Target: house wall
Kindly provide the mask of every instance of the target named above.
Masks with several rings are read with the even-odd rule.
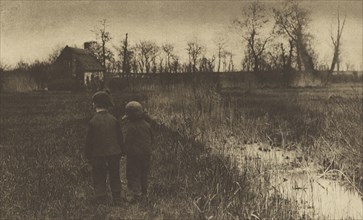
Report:
[[[84,83],[85,85],[89,85],[93,79],[97,78],[98,76],[98,79],[102,81],[104,80],[104,76],[103,72],[85,72],[84,75]]]

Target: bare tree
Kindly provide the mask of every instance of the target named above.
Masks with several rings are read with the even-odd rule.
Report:
[[[136,56],[133,56],[131,60],[131,72],[135,74],[136,74],[138,73],[140,69],[139,68],[138,61]]]
[[[109,60],[109,61],[106,65],[106,67],[107,71],[113,73],[113,74],[117,74],[119,69],[119,65],[120,65],[118,61],[113,57],[112,56]]]
[[[252,70],[253,68],[253,61],[251,56],[248,55],[251,54],[250,49],[248,46],[245,50],[244,54],[245,54],[243,59],[242,62],[242,68],[243,70],[248,72]]]
[[[171,43],[167,43],[162,45],[162,49],[166,56],[166,65],[165,63],[166,69],[165,67],[166,72],[171,72],[171,60],[174,55],[173,54],[174,49],[174,45],[170,44]]]
[[[159,73],[164,73],[166,71],[167,67],[164,68],[164,61],[163,57],[160,56],[159,59]]]
[[[293,42],[290,38],[289,43],[289,53],[287,54],[285,54],[285,49],[283,43],[280,44],[282,60],[282,64],[283,70],[285,73],[289,72],[291,69],[292,64],[293,48]]]
[[[158,54],[159,50],[159,48],[154,42],[148,41],[142,41],[136,45],[136,48],[138,57],[139,67],[142,73],[144,70],[146,73],[150,73],[153,67],[156,66],[156,58]]]
[[[224,53],[223,48],[224,44],[221,42],[219,42],[217,46],[218,48],[218,65],[217,72],[219,73],[220,71],[221,59]]]
[[[49,56],[48,58],[48,62],[51,64],[53,64],[59,56],[61,53],[63,49],[63,46],[57,45],[53,50]]]
[[[134,54],[134,52],[132,48],[130,48],[128,39],[128,35],[126,32],[125,40],[124,38],[121,42],[121,46],[120,47],[116,47],[117,52],[118,50],[118,55],[120,60],[119,64],[121,68],[122,73],[126,74],[130,74],[131,70],[132,61]]]
[[[173,73],[176,73],[181,72],[181,63],[179,61],[179,57],[175,55],[174,55],[170,58],[172,59],[171,66],[171,70],[169,70]]]
[[[341,23],[339,9],[338,7],[337,24],[337,28],[336,37],[333,36],[333,34],[331,34],[331,38],[334,50],[334,52],[332,62],[329,69],[326,83],[328,83],[335,68],[336,65],[337,67],[337,71],[341,70],[340,69],[340,62],[341,42],[341,38],[343,31],[346,19],[346,17],[344,17],[344,19]]]
[[[221,64],[225,52],[225,48],[226,42],[225,38],[221,36],[224,33],[217,33],[217,37],[215,38],[214,43],[216,44],[217,50],[217,56],[218,60],[217,67],[217,72],[220,72]]]
[[[253,68],[254,72],[258,72],[262,54],[264,51],[267,43],[272,36],[263,37],[261,33],[265,25],[268,21],[265,15],[266,11],[262,4],[257,1],[253,1],[244,11],[245,18],[243,20],[235,19],[234,23],[239,29],[243,31],[242,37],[247,41],[247,54],[250,58],[248,59],[253,60]]]
[[[293,44],[292,46],[296,49],[296,61],[299,72],[302,70],[302,67],[309,72],[313,74],[314,70],[313,51],[311,47],[309,48],[312,39],[311,35],[307,32],[307,28],[309,24],[310,20],[310,12],[299,5],[296,1],[292,0],[287,0],[281,9],[274,9],[275,26],[277,33],[285,35],[289,38]]]
[[[152,60],[151,64],[152,64],[151,68],[151,72],[155,74],[157,71],[158,70],[157,65],[157,60],[155,59],[159,56],[155,56],[151,58],[153,59]]]
[[[225,54],[226,57],[229,57],[228,66],[228,72],[233,72],[234,70],[233,55],[234,54],[228,51],[226,51]]]
[[[291,39],[289,42],[289,46],[288,46],[282,42],[278,41],[271,43],[271,45],[269,49],[265,55],[266,57],[266,64],[265,68],[269,70],[277,70],[282,71],[286,73],[290,72],[291,68],[292,59],[293,53],[293,47]]]
[[[101,41],[100,45],[95,45],[94,51],[96,55],[100,60],[104,68],[106,69],[106,61],[110,61],[113,56],[113,54],[106,46],[107,43],[112,39],[109,32],[106,30],[106,26],[107,22],[106,19],[104,19],[100,21],[100,26],[95,28],[92,32],[93,32],[96,34],[96,38]]]
[[[273,43],[269,48],[269,49],[266,54],[266,60],[267,66],[264,68],[266,68],[270,71],[271,70],[281,70],[282,63],[281,59],[282,57],[279,50],[280,46],[280,44],[278,43]],[[282,53],[285,51],[280,52]]]
[[[132,51],[129,50],[128,46],[128,33],[126,33],[126,36],[122,43],[122,52],[123,57],[122,62],[122,69],[123,73],[129,74],[131,69],[130,62],[132,58]]]
[[[206,49],[202,46],[196,41],[193,42],[191,41],[187,43],[187,47],[186,49],[188,53],[189,61],[189,72],[197,72],[197,62],[199,57],[205,50]]]
[[[199,64],[200,64],[199,67],[199,71],[202,72],[213,72],[215,66],[214,61],[215,63],[215,56],[211,56],[213,57],[209,59],[204,56],[200,59]]]

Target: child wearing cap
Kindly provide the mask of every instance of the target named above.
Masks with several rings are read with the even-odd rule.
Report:
[[[140,103],[133,101],[127,104],[125,108],[126,115],[123,119],[124,121],[127,120],[125,127],[125,152],[127,157],[126,166],[126,175],[128,188],[131,194],[132,199],[131,197],[130,201],[132,202],[136,201],[141,198],[147,199],[148,177],[150,169],[151,154],[152,148],[153,136],[150,124],[145,120],[145,114]]]
[[[88,124],[88,130],[86,138],[85,154],[92,166],[93,183],[96,201],[101,203],[106,201],[107,197],[106,192],[106,183],[107,175],[109,175],[110,185],[114,205],[118,205],[121,201],[121,185],[119,169],[120,169],[120,159],[123,152],[123,137],[120,125],[117,119],[106,110],[110,106],[111,100],[109,96],[106,92],[101,91],[94,94],[92,98],[93,105],[96,112]]]

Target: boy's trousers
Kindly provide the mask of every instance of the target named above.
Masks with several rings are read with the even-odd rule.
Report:
[[[126,168],[126,176],[128,183],[128,187],[132,192],[137,193],[141,191],[142,196],[147,194],[148,182],[148,177],[150,169],[150,165],[151,155],[128,155],[127,157]]]
[[[95,196],[98,197],[106,196],[106,184],[107,174],[109,174],[109,179],[111,191],[113,195],[118,195],[121,191],[120,168],[120,161],[121,155],[115,155],[111,156],[93,157],[92,161],[93,183],[95,192]]]

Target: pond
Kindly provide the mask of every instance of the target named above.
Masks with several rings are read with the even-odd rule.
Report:
[[[269,176],[268,184],[270,191],[280,194],[283,198],[287,199],[298,207],[302,218],[325,219],[363,219],[363,198],[361,193],[354,189],[344,175],[337,172],[324,173],[327,175],[322,175],[323,168],[304,158],[302,152],[292,151],[288,151],[277,148],[273,148],[267,145],[258,143],[240,146],[230,146],[226,147],[228,156],[235,159],[240,166],[246,165],[247,161],[253,161],[264,170],[268,170]],[[226,143],[236,143],[234,140],[230,140]]]
[[[307,216],[318,219],[363,219],[363,202],[357,191],[348,186],[342,181],[333,180],[321,178],[318,178],[317,173],[300,172],[294,173],[279,173],[273,172],[273,178],[272,185],[286,198],[297,205],[299,208],[301,216]]]

